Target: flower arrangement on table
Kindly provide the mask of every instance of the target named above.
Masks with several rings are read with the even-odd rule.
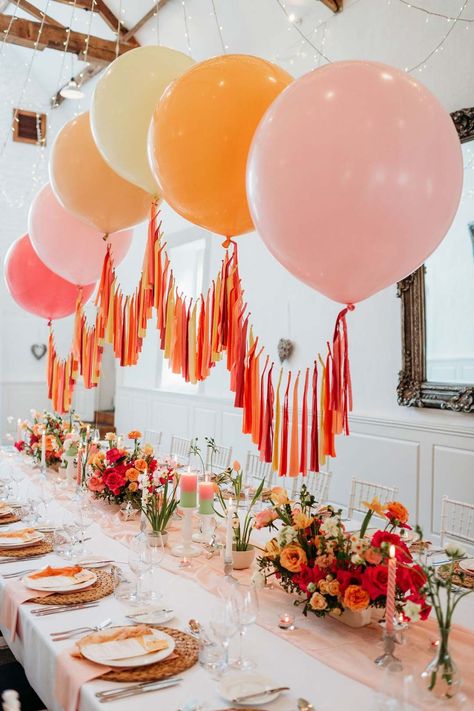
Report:
[[[165,533],[169,522],[177,507],[179,498],[178,495],[179,475],[174,468],[165,466],[152,471],[148,469],[139,474],[138,483],[140,494],[140,508],[147,519],[154,533]]]
[[[154,456],[154,451],[151,445],[140,446],[141,433],[137,431],[129,432],[129,438],[134,440],[133,450],[112,446],[106,451],[93,451],[88,458],[88,463],[90,474],[87,479],[87,488],[94,494],[95,498],[105,500],[111,503],[120,504],[129,501],[133,504],[135,508],[140,508],[141,494],[139,487],[139,476],[145,472],[155,473],[159,464]]]
[[[40,464],[42,455],[42,434],[45,433],[45,462],[47,467],[54,467],[60,465],[64,449],[64,441],[69,429],[68,423],[59,415],[45,411],[44,412],[32,411],[33,423],[26,421],[22,423],[21,429],[26,435],[23,439],[14,443],[17,450],[31,457],[36,464]]]
[[[259,514],[254,514],[253,509],[261,494],[264,484],[263,478],[246,507],[245,515],[239,515],[242,505],[242,495],[244,478],[240,463],[236,460],[231,467],[220,475],[214,484],[219,507],[214,509],[215,513],[222,518],[232,517],[233,539],[233,547],[235,551],[247,551],[250,547],[250,538],[254,527],[259,519]],[[225,498],[224,493],[226,489],[231,491],[231,498]]]
[[[268,542],[259,561],[259,571],[266,579],[274,574],[286,592],[300,595],[294,604],[302,607],[305,615],[310,612],[320,617],[330,614],[338,616],[347,610],[357,612],[372,607],[385,607],[387,591],[389,548],[394,545],[397,564],[395,602],[396,611],[408,619],[416,616],[425,619],[430,611],[423,588],[426,582],[426,576],[422,569],[413,559],[406,544],[393,529],[403,523],[406,527],[408,516],[405,508],[396,501],[384,508],[384,515],[387,521],[385,530],[377,530],[372,536],[365,536],[368,524],[374,513],[380,514],[378,500],[372,501],[359,533],[348,533],[341,519],[341,512],[328,505],[318,509],[314,498],[303,484],[297,501],[291,503],[284,488],[274,487],[271,495],[273,506],[257,514],[255,527],[275,529],[277,520],[281,525],[276,536]]]

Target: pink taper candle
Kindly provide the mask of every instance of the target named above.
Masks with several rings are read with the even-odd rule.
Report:
[[[77,484],[80,485],[82,480],[82,448],[80,447],[78,448],[77,459]]]
[[[395,546],[391,545],[389,550],[388,573],[387,593],[386,602],[386,633],[391,635],[393,632],[394,623],[395,603],[396,572]]]

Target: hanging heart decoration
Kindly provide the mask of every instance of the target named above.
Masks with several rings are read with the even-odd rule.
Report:
[[[33,344],[30,349],[33,355],[38,361],[42,359],[45,355],[47,351],[47,347],[46,344]]]

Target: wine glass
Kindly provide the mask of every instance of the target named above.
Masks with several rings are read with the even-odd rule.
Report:
[[[78,554],[81,556],[87,556],[87,550],[84,544],[85,532],[93,523],[93,512],[91,504],[89,500],[86,496],[82,496],[77,503],[73,515],[73,521],[78,527],[80,531],[80,538],[81,546]]]
[[[131,570],[136,576],[136,590],[131,596],[131,601],[135,602],[139,604],[145,601],[147,596],[144,591],[144,587],[143,583],[145,575],[151,567],[151,555],[147,537],[144,533],[140,533],[131,540],[128,555],[128,563]]]
[[[162,595],[158,590],[158,585],[156,579],[156,574],[163,559],[165,554],[163,536],[161,532],[152,531],[146,533],[147,545],[147,556],[149,557],[150,569],[150,596],[153,601],[160,599]]]
[[[235,610],[240,639],[240,651],[239,656],[236,660],[232,661],[231,666],[240,670],[249,670],[255,667],[255,663],[250,659],[244,657],[244,638],[248,627],[252,624],[256,622],[258,611],[258,600],[256,588],[253,584],[246,588],[240,586],[234,591],[232,600]]]
[[[229,666],[228,653],[230,640],[238,630],[238,618],[235,604],[233,598],[221,602],[213,612],[213,616],[209,624],[209,627],[215,637],[222,646],[224,650],[224,660],[223,664],[225,669]]]

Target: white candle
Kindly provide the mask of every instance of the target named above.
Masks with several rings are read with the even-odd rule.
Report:
[[[233,500],[230,498],[229,503],[227,510],[226,531],[225,556],[226,561],[232,560],[233,529],[233,517],[234,513]]]
[[[42,432],[41,447],[41,467],[44,468],[46,467],[46,435],[45,431]]]
[[[17,441],[20,441],[22,438],[22,433],[21,420],[22,419],[18,418],[17,423]]]
[[[116,446],[119,450],[121,448],[122,444],[122,437],[121,435],[117,437],[116,444]]]

